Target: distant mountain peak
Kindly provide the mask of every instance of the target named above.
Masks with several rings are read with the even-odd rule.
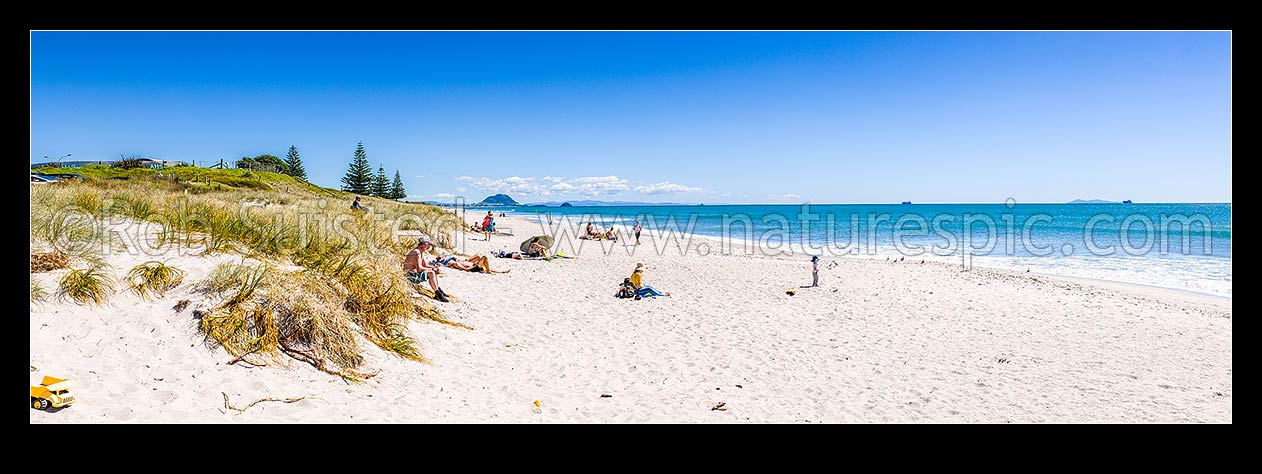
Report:
[[[511,206],[519,206],[520,204],[509,196],[505,194],[494,194],[496,195],[489,196],[477,204],[482,205]]]

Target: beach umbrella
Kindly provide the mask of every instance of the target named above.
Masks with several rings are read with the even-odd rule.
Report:
[[[529,248],[532,243],[537,243],[545,248],[550,248],[554,241],[554,240],[551,236],[543,235],[537,235],[526,240],[521,243],[520,248],[521,252],[528,252]]]

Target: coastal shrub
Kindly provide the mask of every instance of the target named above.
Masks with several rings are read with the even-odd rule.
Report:
[[[140,168],[144,167],[144,163],[140,159],[136,158],[128,158],[114,161],[110,166],[114,168],[127,170],[128,169],[133,169]]]
[[[99,305],[104,303],[108,297],[114,293],[114,285],[108,274],[102,267],[93,266],[86,269],[78,269],[72,270],[62,277],[59,284],[59,297],[63,299],[69,298],[80,304],[93,303]]]
[[[152,294],[160,297],[165,296],[165,293],[173,289],[183,282],[186,272],[158,261],[151,261],[133,267],[128,274],[128,285],[140,298],[148,300]]]

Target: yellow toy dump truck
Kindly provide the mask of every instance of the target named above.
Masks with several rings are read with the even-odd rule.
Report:
[[[72,404],[76,401],[70,392],[70,381],[49,376],[44,376],[40,386],[31,385],[31,401],[33,409],[42,410],[50,407],[61,408]]]

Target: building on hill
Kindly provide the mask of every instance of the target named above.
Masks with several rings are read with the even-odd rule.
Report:
[[[76,160],[74,161],[66,161],[35,163],[31,164],[31,168],[51,167],[80,168],[87,165],[99,164],[109,166],[118,160]],[[160,168],[178,166],[187,166],[187,163],[181,161],[167,160],[163,160],[152,158],[138,158],[144,168]]]

